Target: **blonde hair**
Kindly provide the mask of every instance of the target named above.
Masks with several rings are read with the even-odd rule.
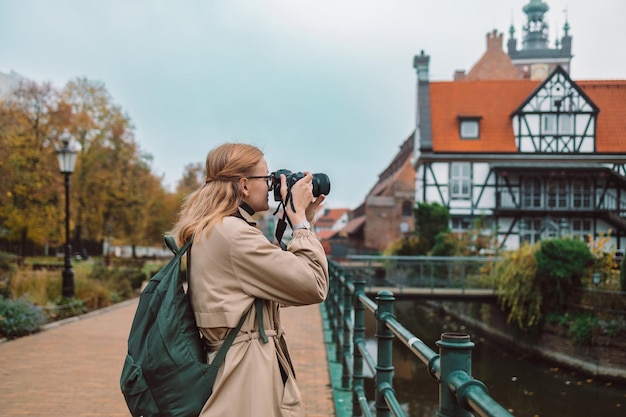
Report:
[[[239,179],[251,174],[253,169],[264,156],[261,150],[254,146],[246,144],[227,143],[219,146],[210,151],[206,160],[206,170],[205,183],[187,197],[182,206],[178,222],[169,233],[175,237],[177,244],[181,245],[194,236],[196,240],[203,233],[208,234],[212,228],[224,218],[237,212],[239,206],[242,201],[243,195]]]

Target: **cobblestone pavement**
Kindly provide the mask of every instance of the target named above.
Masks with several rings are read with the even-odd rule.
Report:
[[[47,417],[130,417],[119,387],[119,378],[127,346],[127,339],[138,298],[84,316],[47,326],[45,331],[26,337],[0,343],[0,417],[20,416]],[[285,308],[282,315],[305,406],[305,416],[310,417],[335,416],[334,407],[319,306]]]

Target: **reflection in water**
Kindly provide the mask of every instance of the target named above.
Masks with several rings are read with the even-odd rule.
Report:
[[[432,349],[438,353],[438,348],[435,344],[442,332],[455,332],[468,333],[476,345],[472,352],[472,375],[486,384],[492,397],[517,417],[553,416],[586,417],[598,416],[609,417],[626,417],[626,384],[610,383],[594,379],[529,356],[506,350],[501,346],[489,341],[485,336],[466,327],[434,308],[415,302],[402,301],[395,304],[395,316],[406,328],[425,342]],[[400,342],[394,340],[394,388],[408,415],[412,417],[434,417],[438,408],[438,384],[428,373],[425,365]],[[366,314],[366,333],[368,349],[376,358],[375,321],[371,314]],[[368,400],[374,398],[374,385],[372,379],[367,379],[366,386]]]

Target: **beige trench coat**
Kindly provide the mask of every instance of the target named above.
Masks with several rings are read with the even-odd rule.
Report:
[[[207,235],[194,242],[191,251],[190,281],[189,290],[197,324],[216,352],[230,329],[236,327],[241,317],[253,306],[255,298],[264,299],[263,320],[268,341],[265,345],[259,337],[255,308],[252,308],[218,373],[212,395],[203,408],[201,416],[258,417],[302,416],[301,398],[295,380],[280,319],[280,306],[294,306],[318,303],[325,299],[328,288],[328,266],[323,248],[313,233],[303,229],[295,231],[286,252],[272,244],[253,224],[252,218],[241,209],[243,218],[227,217]],[[210,353],[209,361],[215,355]]]

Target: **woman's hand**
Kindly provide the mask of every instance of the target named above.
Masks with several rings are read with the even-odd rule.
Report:
[[[291,188],[291,200],[293,203],[293,209],[291,203],[287,203],[286,211],[290,221],[294,225],[302,222],[306,220],[310,223],[314,221],[317,208],[324,200],[325,196],[321,195],[317,198],[313,197],[312,190],[312,182],[313,176],[309,171],[304,171],[304,177],[297,181]],[[284,201],[287,195],[287,185],[285,176],[281,174],[281,195]]]

